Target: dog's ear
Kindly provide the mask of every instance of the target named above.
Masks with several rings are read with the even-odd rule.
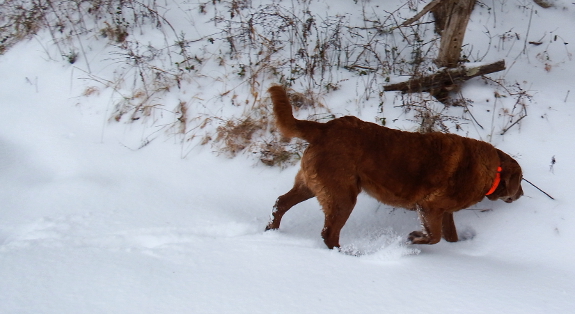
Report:
[[[523,191],[521,185],[522,177],[522,173],[520,168],[517,164],[517,166],[512,166],[505,175],[502,172],[502,180],[505,185],[506,191],[502,197],[499,197],[506,202],[510,203],[516,200],[523,195]]]
[[[487,197],[491,200],[501,199],[508,203],[515,201],[523,195],[523,191],[521,186],[522,176],[522,171],[520,165],[510,156],[498,150],[498,156],[499,154],[502,169],[501,174],[501,180],[498,187],[494,193]]]

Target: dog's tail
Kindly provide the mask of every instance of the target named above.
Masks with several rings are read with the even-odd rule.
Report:
[[[290,138],[295,137],[303,139],[311,143],[315,141],[315,139],[319,137],[323,124],[315,121],[299,120],[294,117],[291,104],[285,90],[282,86],[273,86],[267,91],[270,93],[273,104],[273,109],[276,120],[276,124],[283,136]]]

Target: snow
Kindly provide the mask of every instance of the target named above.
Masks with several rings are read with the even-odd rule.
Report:
[[[68,64],[47,59],[44,47],[50,36],[41,33],[36,39],[20,43],[0,58],[0,313],[464,313],[570,313],[575,305],[575,205],[572,201],[575,153],[573,117],[575,113],[574,62],[570,50],[575,41],[572,3],[556,1],[566,8],[536,9],[528,39],[545,41],[541,46],[529,46],[527,54],[521,54],[523,41],[490,50],[482,62],[506,59],[508,67],[505,80],[516,81],[534,96],[528,104],[529,116],[504,135],[498,135],[501,125],[491,125],[494,109],[505,101],[493,98],[493,88],[478,80],[467,83],[462,92],[474,101],[474,113],[487,129],[468,127],[467,136],[487,140],[517,158],[527,178],[557,198],[553,201],[524,182],[525,196],[513,204],[485,201],[454,215],[462,241],[429,246],[405,244],[407,233],[420,228],[416,213],[385,206],[362,194],[341,235],[342,252],[327,250],[320,236],[324,218],[315,199],[299,204],[285,216],[279,231],[263,232],[276,197],[289,190],[298,167],[283,169],[265,167],[244,154],[231,160],[213,153],[209,146],[196,146],[182,158],[182,147],[169,138],[136,150],[129,139],[144,134],[141,126],[108,122],[113,94],[105,89],[93,96],[80,96],[89,84],[82,72]],[[478,49],[486,45],[485,27],[494,35],[511,29],[525,36],[529,14],[515,14],[513,10],[519,2],[511,1],[493,14],[478,8],[472,18],[466,40]],[[367,120],[375,116],[378,102],[358,100],[358,114]],[[350,101],[341,95],[355,87],[345,87],[325,101],[341,109]],[[386,106],[389,121],[406,117]],[[92,59],[98,61],[103,50],[94,49]],[[99,63],[92,61],[93,72],[111,71],[95,68]],[[550,61],[536,57],[548,52]],[[390,92],[386,99],[392,104],[395,96]],[[404,128],[403,121],[388,126]],[[545,70],[545,62],[553,63],[550,71]]]

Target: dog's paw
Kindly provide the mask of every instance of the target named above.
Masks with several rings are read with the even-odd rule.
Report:
[[[413,244],[428,244],[429,242],[429,238],[427,234],[421,231],[414,231],[410,233],[407,240]]]
[[[280,229],[275,227],[269,225],[268,224],[265,228],[265,231],[276,230]]]

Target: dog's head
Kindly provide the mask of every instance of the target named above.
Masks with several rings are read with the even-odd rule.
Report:
[[[497,150],[500,160],[502,170],[500,174],[501,179],[498,187],[493,193],[487,196],[489,199],[494,201],[499,199],[505,201],[506,203],[510,203],[520,198],[523,194],[521,183],[523,177],[520,165],[511,157],[505,153],[499,150]]]

